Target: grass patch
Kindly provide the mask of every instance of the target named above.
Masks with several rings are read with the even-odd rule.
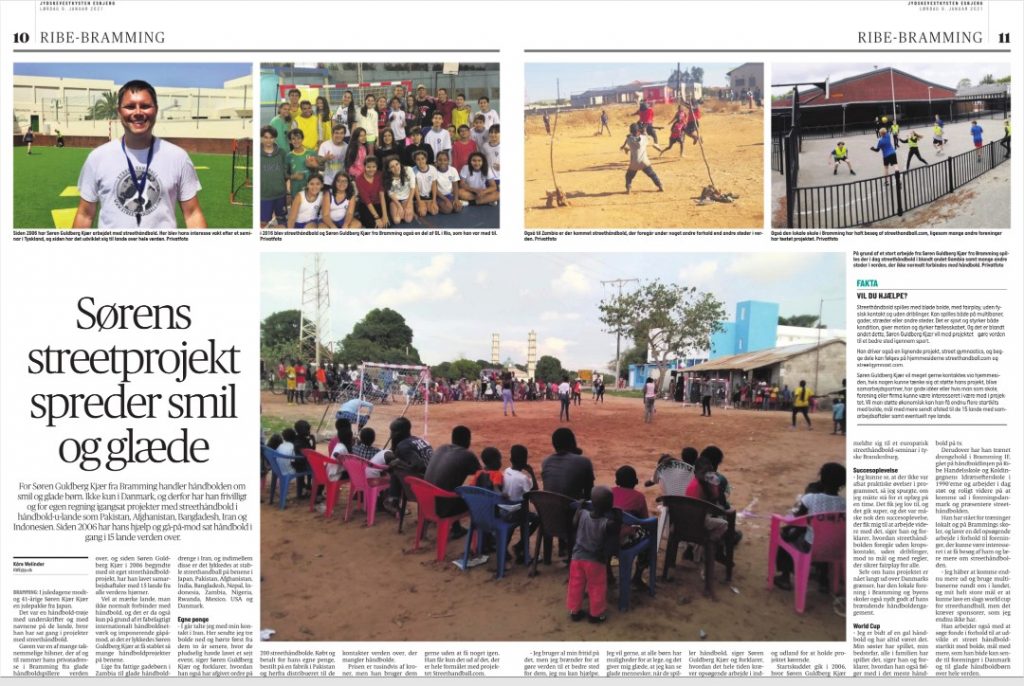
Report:
[[[51,210],[77,208],[78,198],[60,196],[68,186],[77,186],[79,173],[91,148],[69,148],[35,147],[31,156],[16,150],[14,156],[13,224],[15,229],[41,229],[54,228]],[[197,171],[203,189],[199,194],[199,201],[210,228],[252,228],[252,207],[230,205],[232,155],[197,153],[191,153],[190,158],[195,166],[209,168]],[[185,227],[181,212],[177,207],[176,214],[179,227]],[[251,190],[245,189],[245,193],[251,198]]]
[[[293,423],[280,416],[271,416],[263,415],[261,418],[261,429],[268,438],[275,433],[279,433],[286,428],[293,427]]]
[[[611,396],[627,398],[643,398],[643,390],[629,390],[631,389],[616,390],[606,389],[605,394]]]

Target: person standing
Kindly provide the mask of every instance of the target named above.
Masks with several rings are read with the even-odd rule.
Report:
[[[564,416],[565,421],[569,421],[569,410],[571,394],[571,388],[568,380],[568,376],[563,376],[562,381],[557,388],[558,395],[560,402],[560,422]]]
[[[652,377],[648,377],[644,386],[643,392],[644,410],[644,422],[649,423],[653,422],[654,411],[654,406],[657,392],[655,383]]]
[[[701,392],[702,416],[711,417],[711,403],[713,391],[713,385],[710,380],[705,378],[701,382],[700,386]]]
[[[99,228],[176,228],[175,208],[180,207],[186,228],[206,228],[207,224],[198,199],[198,194],[202,187],[190,158],[182,148],[154,136],[153,131],[158,115],[157,95],[153,86],[142,80],[132,80],[122,86],[117,95],[118,113],[124,132],[122,138],[101,145],[89,154],[79,174],[78,189],[81,196],[72,228],[91,228],[99,207]]]
[[[34,133],[32,129],[28,128],[25,133],[23,137],[23,142],[25,143],[27,150],[27,155],[31,155],[32,146],[34,139]]]
[[[501,381],[502,387],[503,415],[507,416],[510,409],[513,416],[516,416],[513,398],[514,386],[514,380],[511,372],[506,370],[502,375]]]
[[[607,113],[604,109],[603,111],[602,109],[600,117],[601,124],[601,128],[598,133],[602,135],[606,129],[609,136],[613,136],[609,126],[609,121]]]
[[[808,412],[813,394],[813,389],[808,388],[805,380],[801,380],[798,387],[795,391],[793,397],[793,401],[791,423],[791,429],[796,429],[797,414],[802,414],[806,422],[809,431],[813,428],[809,417]]]
[[[888,177],[894,169],[898,174],[898,162],[897,155],[894,148],[891,136],[885,128],[879,128],[876,146],[872,146],[870,149],[875,152],[881,152],[883,159],[884,174],[887,178],[884,184],[889,185]]]
[[[630,132],[619,150],[630,152],[630,163],[625,175],[626,194],[630,194],[632,182],[638,171],[643,171],[657,187],[659,192],[665,191],[656,173],[651,166],[647,151],[647,144],[648,136],[644,135],[639,124],[635,123],[630,125]],[[655,145],[653,147],[660,152],[660,148]]]
[[[1010,155],[1011,127],[1010,119],[1006,118],[1004,121],[1004,138],[1000,142],[1001,146],[1006,150],[1006,158],[1009,159]]]
[[[260,175],[260,225],[263,229],[273,221],[279,226],[286,222],[287,214],[287,199],[288,167],[287,152],[276,144],[277,132],[275,128],[269,125],[261,128]]]

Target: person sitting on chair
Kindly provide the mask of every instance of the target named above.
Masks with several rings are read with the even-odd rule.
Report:
[[[821,466],[819,474],[819,480],[808,485],[804,493],[795,504],[790,514],[797,517],[828,512],[845,512],[846,506],[845,498],[839,495],[839,491],[845,486],[846,476],[845,466],[839,463],[829,462]],[[793,571],[793,560],[789,553],[779,548],[776,559],[777,576],[772,580],[775,586],[783,590],[792,590],[791,575]],[[805,527],[788,526],[783,528],[781,537],[803,551],[809,551],[813,542],[813,530]]]

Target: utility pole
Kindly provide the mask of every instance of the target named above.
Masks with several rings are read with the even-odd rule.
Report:
[[[302,356],[303,342],[307,340],[312,342],[314,349],[314,362],[319,370],[321,363],[322,338],[329,329],[330,313],[329,280],[324,260],[318,252],[309,257],[303,269],[299,343],[299,355]]]
[[[599,282],[605,286],[610,285],[618,287],[617,301],[621,299],[623,285],[633,282],[639,283],[639,279],[635,278],[622,278],[611,280],[603,280]],[[616,386],[618,386],[618,382],[621,377],[621,330],[617,329],[616,332]]]

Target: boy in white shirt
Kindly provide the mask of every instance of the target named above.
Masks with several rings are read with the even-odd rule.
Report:
[[[485,124],[484,129],[488,130],[493,126],[500,123],[500,120],[497,111],[490,109],[489,97],[483,96],[477,101],[480,108],[479,114],[484,116]]]
[[[522,525],[524,516],[530,535],[534,532],[537,527],[539,518],[536,513],[530,512],[528,508],[523,506],[523,496],[530,491],[537,490],[538,486],[535,473],[528,463],[528,452],[525,446],[517,444],[511,447],[510,456],[510,466],[504,472],[503,477],[502,494],[507,502],[499,505],[503,518],[509,521],[515,521]],[[525,547],[521,539],[514,547],[514,554],[517,565],[525,560]]]
[[[496,124],[490,127],[488,134],[488,142],[483,145],[481,149],[487,160],[489,169],[493,172],[496,183],[500,183],[500,125]]]
[[[449,132],[443,128],[443,115],[439,112],[435,112],[432,116],[432,127],[426,134],[423,141],[432,148],[435,161],[438,154],[442,151],[451,152],[452,142]]]
[[[470,135],[475,144],[478,151],[489,141],[489,133],[486,124],[486,117],[481,113],[477,113],[473,119],[473,126],[470,132]]]
[[[346,127],[342,124],[335,124],[332,128],[332,139],[322,142],[318,150],[318,155],[324,178],[324,187],[329,188],[338,172],[342,171],[348,146],[344,141],[347,131]]]

